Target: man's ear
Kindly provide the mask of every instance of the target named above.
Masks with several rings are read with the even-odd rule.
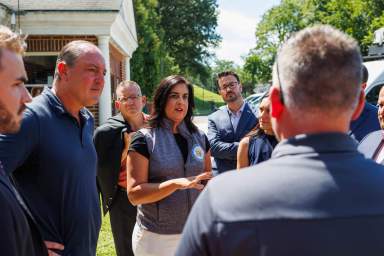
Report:
[[[355,109],[351,119],[353,121],[357,119],[358,119],[362,112],[364,108],[365,104],[365,95],[364,90],[361,90],[358,101],[358,103]]]
[[[114,104],[116,109],[120,111],[120,102],[117,100],[116,99]]]
[[[277,87],[273,86],[270,88],[269,97],[271,104],[271,116],[274,118],[279,119],[281,115],[284,110],[284,105],[281,101],[281,93],[280,91]]]
[[[67,65],[62,61],[57,64],[57,68],[59,75],[61,79],[65,79],[65,78],[67,74]]]
[[[145,106],[147,101],[147,100],[146,96],[142,96],[142,105]]]

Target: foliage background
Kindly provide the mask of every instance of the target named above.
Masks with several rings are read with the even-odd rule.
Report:
[[[132,56],[131,65],[132,80],[136,81],[143,88],[143,92],[148,96],[151,97],[155,87],[164,77],[173,74],[182,74],[194,83],[201,83],[206,84],[210,82],[211,75],[208,61],[211,56],[209,49],[218,45],[221,39],[216,31],[217,23],[217,5],[216,0],[191,0],[187,1],[181,0],[134,0],[134,7],[139,46]]]
[[[256,45],[245,58],[245,63],[242,70],[247,74],[245,83],[251,83],[252,85],[266,83],[271,79],[271,69],[278,47],[293,33],[305,27],[317,24],[329,24],[345,32],[353,37],[359,42],[362,54],[367,55],[368,46],[372,44],[374,31],[384,26],[384,0],[282,0],[280,4],[268,10],[263,16],[261,20],[256,26],[255,34],[256,38]]]
[[[134,6],[139,45],[132,58],[131,65],[132,79],[138,82],[143,88],[144,93],[151,98],[155,86],[165,77],[172,74],[182,74],[192,82],[212,91],[216,91],[214,80],[215,74],[224,70],[233,70],[239,74],[243,85],[245,95],[253,93],[255,86],[268,84],[271,79],[271,68],[278,48],[291,34],[305,27],[317,24],[329,24],[349,34],[359,42],[362,54],[366,56],[368,47],[372,43],[374,30],[384,26],[384,0],[282,0],[279,5],[273,7],[264,13],[259,23],[255,25],[255,32],[256,44],[244,58],[244,65],[240,66],[228,60],[216,59],[213,53],[214,48],[220,43],[221,37],[216,33],[218,14],[217,0],[134,0]]]

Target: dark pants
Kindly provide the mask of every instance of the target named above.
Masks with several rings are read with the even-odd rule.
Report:
[[[136,207],[132,206],[128,200],[127,192],[119,189],[114,200],[112,207],[110,211],[110,221],[112,229],[117,256],[133,256],[132,247],[132,234],[136,220]]]

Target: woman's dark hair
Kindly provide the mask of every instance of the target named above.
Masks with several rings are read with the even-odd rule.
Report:
[[[368,70],[364,64],[362,66],[362,83],[367,83],[369,76]]]
[[[165,113],[165,109],[168,98],[171,91],[174,86],[178,84],[185,84],[188,89],[188,109],[184,121],[188,129],[191,133],[197,131],[197,128],[192,121],[194,106],[195,108],[193,87],[183,76],[177,75],[172,75],[163,79],[157,87],[154,93],[153,100],[153,106],[151,116],[149,120],[149,126],[153,128],[161,126],[162,121],[166,117]]]
[[[248,137],[252,138],[256,136],[257,136],[257,137],[262,135],[266,133],[260,128],[260,126],[259,121],[252,130],[251,130],[243,137]]]
[[[249,137],[251,138],[256,136],[260,136],[266,133],[260,128],[259,120],[254,128],[245,135],[244,137]],[[262,101],[269,96],[269,88],[261,97],[259,105]]]

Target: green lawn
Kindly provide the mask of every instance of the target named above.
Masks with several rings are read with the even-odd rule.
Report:
[[[97,256],[116,256],[113,238],[111,231],[109,216],[109,214],[105,215],[107,216],[103,216],[102,221],[102,225],[99,237],[97,248]]]
[[[220,95],[209,90],[208,90],[196,85],[194,85],[195,106],[195,110],[194,114],[197,115],[205,115],[209,114],[213,111],[214,107],[218,107],[222,105],[224,105],[224,103]]]

